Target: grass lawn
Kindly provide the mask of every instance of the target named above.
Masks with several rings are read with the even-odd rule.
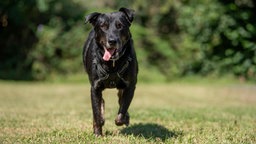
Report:
[[[129,110],[131,118],[129,127],[117,127],[114,123],[118,108],[116,90],[108,90],[104,91],[104,96],[106,107],[106,121],[103,129],[104,137],[95,137],[92,133],[92,115],[89,92],[90,88],[88,84],[75,83],[57,83],[53,84],[47,83],[7,82],[0,82],[0,143],[119,143],[185,143],[256,143],[256,86],[244,84],[209,84],[198,83],[194,84],[190,83],[152,84],[138,84],[133,101]]]

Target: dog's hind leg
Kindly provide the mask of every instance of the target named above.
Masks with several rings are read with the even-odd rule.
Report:
[[[117,118],[115,120],[115,124],[118,126],[120,126],[124,124],[127,126],[129,125],[129,121],[130,117],[129,116],[128,109],[133,98],[135,87],[129,87],[131,88],[127,88],[123,90],[119,90],[118,94],[119,98],[119,104],[120,106]]]
[[[98,136],[102,135],[102,126],[103,126],[105,121],[103,116],[104,108],[104,101],[102,97],[102,90],[97,90],[92,87],[91,90],[91,99],[93,114],[93,125],[94,133],[97,137]]]

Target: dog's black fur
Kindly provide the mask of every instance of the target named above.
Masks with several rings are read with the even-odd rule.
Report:
[[[88,22],[92,24],[94,28],[90,33],[86,42],[84,46],[83,53],[83,58],[84,66],[89,78],[91,86],[91,99],[93,114],[93,124],[94,134],[98,136],[102,134],[102,127],[104,124],[104,101],[102,97],[102,91],[106,88],[118,88],[119,105],[119,109],[118,114],[115,120],[115,125],[120,126],[124,124],[128,126],[129,124],[129,118],[128,109],[133,98],[135,88],[137,81],[138,66],[135,51],[133,46],[133,42],[129,28],[133,20],[134,15],[134,11],[130,9],[124,8],[120,8],[118,12],[108,13],[104,14],[95,12],[86,16],[85,22]]]

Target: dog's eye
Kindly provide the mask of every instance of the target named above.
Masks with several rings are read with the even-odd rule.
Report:
[[[121,29],[123,27],[122,23],[118,22],[117,24],[116,22],[116,27],[117,29]]]
[[[105,23],[104,23],[99,26],[103,29],[106,30],[108,29],[108,25]]]

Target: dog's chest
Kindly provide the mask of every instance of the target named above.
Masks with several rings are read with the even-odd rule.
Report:
[[[130,81],[125,80],[124,75],[129,65],[130,59],[126,61],[122,64],[122,65],[118,67],[114,67],[110,68],[100,64],[96,62],[94,63],[95,71],[97,75],[97,79],[94,84],[95,89],[96,88],[98,87],[111,88],[115,88],[122,89],[128,86],[129,82]]]
[[[117,73],[110,73],[107,79],[106,80],[102,80],[102,84],[103,84],[105,88],[125,88],[126,86],[126,81],[121,77],[119,77]]]

